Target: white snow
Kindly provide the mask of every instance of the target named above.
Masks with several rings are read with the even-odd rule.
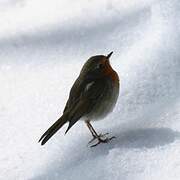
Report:
[[[81,0],[77,1],[63,0],[0,0],[0,82],[1,86],[0,101],[0,179],[13,180],[92,180],[160,180],[180,180],[180,175],[180,58],[180,10],[180,0],[115,0],[95,1]],[[67,99],[69,91],[83,64],[90,56],[98,54],[107,54],[114,51],[111,61],[112,65],[120,75],[121,83],[120,96],[114,112],[102,121],[92,123],[98,132],[109,132],[117,137],[109,143],[100,145],[94,148],[86,147],[91,136],[84,123],[80,121],[64,136],[66,125],[44,146],[40,146],[38,140],[42,134],[61,114]]]

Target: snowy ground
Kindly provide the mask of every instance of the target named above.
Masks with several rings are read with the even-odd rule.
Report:
[[[78,1],[60,0],[0,0],[0,82],[1,86],[0,101],[0,179],[13,180],[85,180],[113,180],[180,180],[180,175],[180,58],[180,10],[180,0],[106,0],[101,2],[84,0]],[[108,144],[104,144],[94,148],[87,147],[87,143],[91,137],[83,122],[77,123],[66,136],[64,136],[65,126],[43,147],[37,143],[40,136],[61,114],[71,86],[83,64],[91,55],[106,54],[113,50],[114,52],[111,61],[112,65],[117,71],[121,78],[121,91],[117,105],[113,113],[107,117],[105,121],[93,123],[98,132],[109,132],[117,137]]]

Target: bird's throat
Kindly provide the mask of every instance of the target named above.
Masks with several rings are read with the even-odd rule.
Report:
[[[105,64],[104,74],[107,76],[111,77],[112,81],[114,82],[119,81],[119,78],[116,72],[114,71],[109,62],[109,59]]]

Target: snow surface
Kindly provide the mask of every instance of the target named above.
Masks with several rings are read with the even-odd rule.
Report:
[[[180,0],[116,0],[94,1],[82,0],[78,1],[62,0],[0,0],[0,80],[1,87],[0,100],[0,179],[13,180],[93,180],[180,180],[180,49]],[[106,54],[113,50],[114,52],[110,62],[120,75],[121,81],[121,88],[120,95],[115,111],[104,120],[93,124],[99,132],[109,132],[117,137],[109,143],[100,145],[94,148],[86,147],[91,136],[83,122],[77,123],[65,137],[64,134],[66,125],[44,146],[38,145],[38,139],[42,134],[61,114],[69,93],[70,87],[77,76],[83,64],[90,56],[98,54]]]

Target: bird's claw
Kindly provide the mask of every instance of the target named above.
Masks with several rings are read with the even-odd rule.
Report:
[[[94,144],[89,147],[94,147],[101,143],[107,143],[111,140],[117,137],[113,136],[108,138],[109,137],[104,137],[110,133],[106,133],[104,134],[100,134],[97,136],[93,136],[93,139],[89,141],[88,146],[90,144],[95,140],[97,140],[97,143]]]
[[[106,133],[104,134],[100,134],[97,136],[93,135],[93,138],[87,143],[90,144],[95,140],[99,138],[102,140],[101,138],[109,134],[110,133]]]

